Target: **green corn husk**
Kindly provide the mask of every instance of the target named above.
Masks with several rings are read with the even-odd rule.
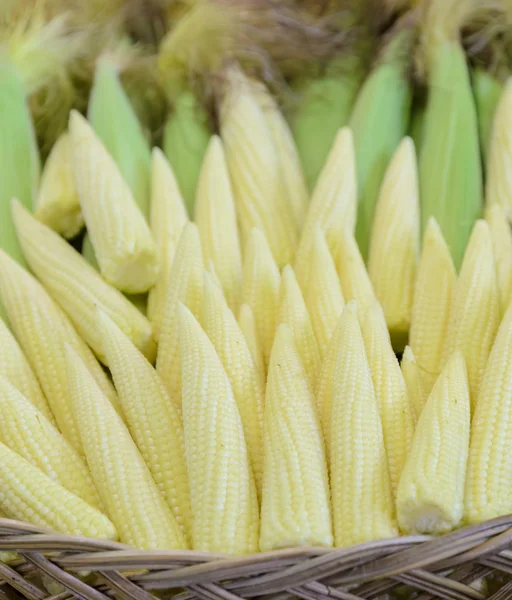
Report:
[[[473,91],[477,114],[480,143],[483,157],[483,164],[486,164],[489,151],[489,146],[492,130],[494,114],[503,89],[503,81],[496,75],[482,68],[474,68],[472,72]]]
[[[425,115],[426,104],[423,98],[416,98],[413,102],[409,127],[409,135],[413,140],[416,150],[421,147]]]
[[[481,215],[483,198],[482,183],[482,171],[476,110],[466,58],[460,39],[460,27],[476,7],[476,0],[432,0],[428,3],[423,42],[427,66],[428,92],[422,143],[419,153],[419,174],[422,227],[426,227],[429,217],[434,216],[439,224],[451,252],[455,267],[459,269],[474,222]]]
[[[399,143],[408,130],[412,97],[412,88],[409,75],[411,52],[415,37],[414,20],[410,14],[397,24],[397,30],[386,43],[379,60],[366,79],[358,95],[349,121],[354,137],[359,201],[356,229],[356,236],[362,256],[367,260],[374,211],[381,183],[390,160]]]

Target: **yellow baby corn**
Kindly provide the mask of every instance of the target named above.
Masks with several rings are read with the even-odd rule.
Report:
[[[466,250],[458,279],[455,286],[443,354],[445,360],[456,350],[461,350],[465,359],[468,375],[472,412],[476,405],[481,381],[487,361],[500,321],[499,293],[496,278],[495,263],[489,226],[484,220],[478,220],[475,225]]]
[[[98,272],[77,252],[57,234],[36,220],[18,203],[13,203],[13,217],[23,251],[31,269],[53,298],[67,314],[81,336],[91,347],[99,358],[103,360],[101,341],[96,322],[96,307],[103,309],[132,340],[150,361],[154,360],[156,352],[156,345],[152,337],[151,326],[149,322],[141,312],[117,290],[104,281]]]
[[[392,347],[383,310],[377,302],[369,309],[361,323],[361,328],[367,357],[370,368],[376,399],[379,406],[385,445],[393,494],[396,494],[397,486],[413,440],[415,423],[414,412],[400,367]]]
[[[409,399],[409,404],[413,407],[415,422],[417,422],[427,400],[430,390],[435,382],[436,377],[424,371],[417,362],[413,352],[410,346],[406,346],[403,353],[400,366],[406,386]]]
[[[60,431],[76,450],[82,453],[81,445],[69,402],[68,385],[63,349],[65,343],[70,344],[81,356],[90,372],[102,390],[116,406],[117,397],[111,384],[102,368],[62,311],[53,301],[38,281],[4,252],[0,252],[0,295],[7,312],[12,329],[32,368],[40,383],[56,421]]]
[[[396,150],[386,171],[381,185],[372,223],[368,263],[368,271],[377,297],[382,306],[394,348],[401,351],[405,345],[410,325],[415,277],[419,251],[419,205],[416,157],[413,140],[406,136]]]
[[[467,374],[463,354],[457,350],[449,359],[435,384],[418,421],[415,436],[399,483],[397,495],[397,514],[401,532],[408,534],[416,533],[437,534],[444,533],[456,527],[463,516],[464,502],[464,491],[469,443],[470,425],[470,404]]]
[[[179,410],[169,397],[163,383],[153,367],[125,335],[105,313],[99,313],[99,320],[105,352],[119,397],[126,424],[152,475],[187,538],[192,526],[187,470],[184,453],[184,440],[183,425]]]
[[[203,274],[204,268],[199,233],[196,225],[190,222],[184,228],[178,244],[174,262],[171,269],[167,293],[164,308],[156,366],[157,371],[163,381],[172,400],[181,410],[181,381],[179,320],[178,307],[180,302],[190,308],[196,317],[200,316],[203,306]]]
[[[345,300],[347,302],[355,300],[357,304],[359,318],[363,318],[367,310],[377,301],[374,290],[356,241],[354,236],[350,231],[346,230],[341,233],[339,240],[339,253],[337,259],[337,268]]]
[[[302,230],[294,266],[300,286],[305,289],[309,272],[308,259],[316,228],[320,227],[326,232],[328,225],[339,230],[339,227],[334,227],[334,223],[338,223],[352,232],[354,232],[357,209],[357,192],[354,149],[353,138],[350,129],[345,127],[339,130],[324,167],[320,175],[313,192]]]
[[[255,319],[251,307],[247,304],[241,304],[238,320],[238,324],[244,336],[247,345],[250,352],[261,383],[265,388],[266,378],[266,373],[262,350],[258,337]]]
[[[315,409],[315,400],[290,328],[284,324],[279,326],[271,354],[265,406],[264,445],[264,471],[261,515],[260,550],[264,551],[297,545],[332,546],[333,542],[328,477],[323,440],[319,422]]]
[[[318,348],[311,320],[300,288],[298,284],[292,267],[288,265],[283,269],[281,277],[280,296],[277,325],[286,323],[292,332],[294,341],[312,389],[314,388],[319,367],[320,359]]]
[[[336,362],[332,392],[330,471],[335,546],[344,547],[372,540],[395,537],[397,533],[394,505],[381,421],[370,370],[358,321],[355,304],[351,302],[343,310],[340,325],[339,351]]]
[[[485,218],[489,226],[492,240],[496,266],[496,274],[500,297],[501,314],[505,314],[509,306],[512,295],[512,234],[503,209],[501,205],[495,204],[487,207]]]
[[[510,513],[512,509],[512,467],[509,450],[512,437],[512,417],[510,401],[510,390],[512,383],[512,309],[509,308],[501,324],[488,360],[471,426],[471,433],[467,472],[465,503],[465,522],[475,523]]]
[[[263,112],[257,101],[249,83],[240,70],[232,68],[226,76],[226,91],[220,110],[220,130],[225,150],[241,227],[243,244],[247,243],[251,228],[258,227],[263,231],[267,239],[275,260],[279,267],[291,262],[294,256],[297,243],[298,233],[293,213],[287,198],[280,172],[279,156]]]
[[[59,138],[53,147],[47,159],[43,170],[34,213],[37,219],[44,223],[57,232],[67,238],[72,238],[80,232],[84,223],[71,164],[71,154],[72,148],[69,133],[65,132]]]
[[[456,274],[451,255],[440,228],[435,218],[431,216],[423,237],[423,245],[418,266],[414,292],[409,339],[409,344],[417,362],[424,371],[431,374],[433,379],[440,372],[442,365],[444,344],[449,321],[453,298],[453,292],[456,282]]]
[[[204,329],[216,351],[228,376],[241,418],[249,455],[253,470],[257,489],[261,494],[261,482],[263,467],[263,451],[262,436],[265,388],[244,336],[220,289],[212,280],[211,275],[205,274],[204,305]]]
[[[68,345],[65,355],[68,371],[70,400],[91,474],[109,516],[116,526],[121,541],[140,549],[185,549],[186,544],[182,531],[153,478],[127,428],[96,384],[78,355]]]
[[[495,113],[490,140],[487,164],[486,193],[486,201],[487,205],[497,204],[501,205],[509,221],[512,222],[512,191],[509,173],[512,162],[512,140],[510,132],[510,125],[512,121],[512,78],[508,78],[504,86]]]
[[[315,231],[312,245],[310,250],[309,273],[304,291],[305,298],[318,346],[320,361],[323,359],[331,338],[344,306],[344,299],[335,264],[327,243],[323,230],[318,226]]]
[[[81,498],[90,505],[102,511],[103,507],[86,463],[59,431],[48,421],[42,413],[13,386],[4,377],[0,377],[0,411],[2,415],[0,422],[0,441],[37,467],[49,477],[77,496]]]
[[[173,170],[162,152],[159,148],[154,148],[152,155],[151,201],[150,212],[150,225],[157,247],[159,266],[159,273],[154,287],[149,291],[148,298],[147,315],[152,324],[155,340],[159,340],[163,312],[170,274],[176,247],[184,227],[188,221],[188,216]]]
[[[254,228],[250,233],[245,250],[243,269],[241,301],[251,307],[255,320],[259,341],[262,349],[265,365],[267,365],[274,337],[279,306],[280,280],[280,274],[271,252],[264,234],[260,229]]]
[[[37,380],[18,342],[6,324],[0,318],[0,372],[2,376],[8,379],[11,384],[15,387],[50,421],[55,425],[55,418]],[[0,296],[4,295],[0,286]]]
[[[114,160],[103,145],[85,118],[76,111],[72,111],[69,124],[72,146],[73,171],[86,225],[101,273],[104,279],[122,291],[133,294],[146,292],[156,281],[158,273],[158,261],[155,243],[148,225],[134,199],[128,185],[124,180]]]
[[[254,553],[258,548],[259,516],[256,488],[248,454],[241,418],[228,377],[214,348],[194,316],[184,305],[179,305],[180,325],[183,411],[185,439],[193,518],[192,545],[195,550],[236,554]]]
[[[63,534],[113,540],[117,539],[117,532],[111,521],[99,511],[46,475],[38,468],[0,442],[0,509],[9,518],[27,522],[52,529]]]
[[[216,273],[219,278],[230,308],[234,311],[238,310],[239,299],[242,271],[242,260],[235,206],[222,143],[218,136],[212,136],[202,166],[197,187],[195,209],[195,219],[201,239],[205,263],[212,261]]]

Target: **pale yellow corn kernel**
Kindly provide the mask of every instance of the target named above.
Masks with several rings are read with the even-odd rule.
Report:
[[[237,69],[231,69],[225,76],[225,91],[220,110],[220,131],[225,150],[241,227],[243,244],[245,244],[252,228],[257,227],[264,232],[275,260],[279,267],[291,262],[295,254],[298,236],[298,232],[293,214],[282,179],[280,168],[279,155],[263,112],[256,99],[250,84],[241,71]]]
[[[181,394],[180,340],[179,329],[179,315],[178,306],[180,302],[189,307],[195,316],[199,317],[203,307],[203,274],[204,268],[199,233],[196,225],[190,222],[184,228],[178,244],[175,259],[172,266],[164,309],[156,366],[157,371],[164,383],[171,398],[180,410],[182,401]]]
[[[118,289],[131,294],[145,293],[155,284],[158,274],[158,260],[155,242],[148,225],[117,165],[86,119],[75,110],[71,110],[69,125],[73,171],[82,211],[101,274],[105,280]]]
[[[490,229],[496,265],[497,282],[499,290],[501,313],[505,314],[509,306],[512,295],[512,233],[508,224],[505,213],[501,205],[495,204],[487,207],[485,217]]]
[[[503,88],[494,116],[491,136],[489,144],[489,153],[487,163],[486,192],[486,201],[487,205],[497,204],[501,205],[509,221],[512,222],[512,183],[510,177],[510,171],[512,167],[512,139],[511,134],[512,112],[512,78],[509,77]]]
[[[104,349],[119,397],[126,424],[154,479],[187,538],[192,526],[187,469],[184,452],[184,438],[183,425],[180,412],[169,396],[162,381],[153,367],[132,343],[105,313],[100,313],[98,319],[103,341]]]
[[[263,353],[265,368],[268,363],[275,332],[279,306],[280,280],[279,269],[274,261],[266,239],[262,231],[256,228],[251,231],[245,250],[243,270],[241,300],[251,308],[254,316],[259,340]]]
[[[445,533],[458,526],[463,515],[464,505],[464,491],[470,432],[470,403],[468,381],[464,358],[460,351],[456,351],[448,360],[435,384],[418,421],[414,438],[399,484],[397,494],[397,514],[401,532],[408,534],[416,533],[435,534]]]
[[[153,478],[127,428],[90,375],[83,362],[68,345],[65,353],[68,371],[70,400],[91,474],[107,512],[117,529],[122,542],[142,550],[157,549],[186,549],[186,542],[182,531]]]
[[[461,350],[465,359],[468,375],[472,411],[474,411],[479,392],[480,385],[487,361],[500,321],[499,293],[497,284],[495,263],[489,226],[484,220],[478,220],[475,224],[463,260],[461,270],[454,289],[449,322],[443,352],[444,361],[456,350]]]
[[[280,296],[277,325],[285,323],[290,327],[300,357],[312,389],[314,389],[320,364],[320,358],[317,344],[312,324],[303,296],[292,267],[288,264],[283,270],[281,277]]]
[[[159,340],[167,290],[176,247],[184,227],[188,221],[188,214],[173,171],[163,152],[158,148],[154,148],[152,154],[151,197],[150,208],[150,226],[156,243],[160,270],[154,287],[149,291],[148,298],[147,314],[152,324],[155,340]]]
[[[56,421],[60,431],[76,450],[83,453],[76,425],[69,402],[68,383],[64,352],[64,344],[70,344],[81,356],[94,379],[116,408],[119,411],[118,399],[111,383],[89,348],[78,335],[66,316],[50,297],[38,281],[22,267],[5,253],[0,250],[0,295],[14,333],[40,383]]]
[[[375,303],[365,315],[361,322],[361,328],[376,397],[379,407],[393,495],[396,495],[397,486],[413,440],[415,424],[414,411],[398,361],[392,347],[383,309],[380,304]]]
[[[266,382],[266,373],[262,350],[258,336],[255,319],[251,307],[247,304],[242,304],[239,311],[238,324],[243,334],[253,360],[258,376],[264,389]]]
[[[188,308],[181,304],[179,310],[180,326],[183,410],[186,453],[188,468],[193,519],[192,544],[194,550],[232,554],[248,554],[256,551],[258,547],[259,525],[259,514],[257,494],[240,415],[229,379],[211,342]]]
[[[443,348],[447,332],[453,298],[453,293],[456,283],[456,274],[449,247],[435,218],[431,217],[428,222],[423,238],[423,246],[418,266],[414,292],[409,339],[409,345],[419,366],[428,373],[432,374],[432,380],[442,370]],[[425,380],[427,387],[427,396],[431,388]]]
[[[354,146],[352,134],[350,128],[344,127],[338,132],[325,164],[314,189],[309,207],[302,230],[294,266],[298,280],[303,290],[307,284],[309,269],[308,259],[316,228],[321,227],[326,233],[329,228],[338,231],[345,228],[353,234],[355,227],[357,208],[357,184],[356,180]]]
[[[304,545],[332,547],[333,543],[328,475],[320,424],[316,413],[314,397],[297,348],[293,340],[293,333],[287,324],[281,324],[277,331],[271,355],[265,405],[264,444],[264,470],[261,515],[260,550],[265,551],[280,548]]]
[[[300,231],[306,214],[309,200],[309,195],[298,152],[290,128],[275,99],[269,92],[265,85],[258,81],[252,80],[253,89],[257,100],[263,112],[278,155],[280,169],[283,182],[294,218],[298,229]]]
[[[235,204],[225,158],[223,146],[219,137],[214,135],[211,139],[204,158],[199,177],[196,194],[195,213],[195,221],[200,234],[205,264],[212,260],[215,271],[221,282],[224,293],[230,307],[234,311],[238,310],[242,271],[242,260]]]
[[[340,320],[341,330],[332,391],[330,474],[335,544],[338,548],[383,538],[391,538],[397,535],[394,505],[380,415],[354,302],[350,302],[345,307]]]
[[[37,526],[46,527],[63,534],[102,539],[117,540],[116,528],[108,518],[97,509],[91,506],[45,474],[37,467],[0,442],[0,509],[9,518],[27,522]]]
[[[101,341],[96,321],[96,307],[100,308],[110,316],[150,361],[154,360],[156,353],[156,345],[152,336],[151,326],[147,318],[119,291],[106,282],[96,270],[70,245],[57,234],[33,218],[31,214],[18,202],[14,202],[12,210],[16,229],[25,257],[31,269],[55,301],[61,307],[71,320],[82,338],[103,362]]]
[[[465,496],[465,522],[475,523],[512,513],[512,466],[509,449],[512,442],[512,407],[510,401],[510,391],[512,387],[512,308],[509,308],[501,324],[489,357],[472,421]]]
[[[410,403],[414,410],[414,415],[416,424],[422,411],[437,377],[426,372],[417,362],[411,347],[407,345],[403,353],[400,366],[406,385]]]
[[[326,241],[324,231],[318,226],[315,231],[310,251],[309,265],[309,272],[306,285],[303,289],[306,302],[318,345],[320,360],[324,359],[330,340],[335,329],[344,306],[344,297],[334,261]]]
[[[0,374],[7,379],[13,385],[52,423],[56,424],[55,418],[33,371],[18,342],[6,324],[0,318]]]
[[[359,318],[363,318],[365,313],[369,310],[372,305],[377,301],[373,287],[361,254],[354,236],[350,231],[344,230],[339,237],[339,253],[337,259],[337,269],[346,303],[353,300],[356,301]]]
[[[37,408],[3,377],[0,376],[0,441],[37,467],[49,477],[92,506],[103,512],[103,507],[86,463],[71,445]]]
[[[77,191],[71,163],[71,140],[68,132],[64,132],[56,141],[47,159],[43,170],[34,213],[35,217],[58,233],[69,239],[77,235],[84,226],[84,222]]]
[[[383,309],[394,347],[399,350],[404,349],[410,326],[414,288],[420,241],[420,225],[418,181],[416,155],[412,139],[406,136],[397,148],[387,169],[380,189],[372,225],[369,251],[368,270],[375,293]]]
[[[210,274],[205,274],[204,303],[203,319],[204,323],[204,329],[215,349],[228,376],[241,418],[250,459],[259,497],[261,494],[261,485],[263,466],[263,448],[262,437],[265,390],[261,378],[243,334],[220,289],[212,280]]]

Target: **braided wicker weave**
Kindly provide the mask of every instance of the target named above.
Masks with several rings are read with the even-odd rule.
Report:
[[[512,600],[512,529],[512,514],[436,538],[418,536],[378,541],[344,549],[299,548],[235,558],[194,551],[136,551],[121,544],[59,535],[16,521],[0,519],[0,551],[17,551],[20,558],[8,565],[0,562],[0,600],[26,598],[30,600],[65,600],[73,598],[88,600],[106,600],[113,597],[122,600],[150,600],[156,596],[163,599],[173,597],[177,600],[237,600],[241,598],[325,600],[353,600],[387,598],[413,598],[420,600],[439,598],[459,600]]]

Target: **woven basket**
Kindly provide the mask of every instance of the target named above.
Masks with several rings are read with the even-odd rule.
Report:
[[[378,541],[344,549],[298,548],[235,558],[194,551],[137,551],[118,543],[65,536],[15,521],[0,518],[0,551],[17,551],[20,559],[8,565],[0,563],[0,600],[46,600],[65,600],[75,598],[90,600],[106,600],[113,597],[122,600],[154,600],[155,596],[164,599],[173,597],[177,600],[237,600],[241,598],[325,600],[329,599],[350,600],[392,598],[425,600],[435,598],[462,600],[512,600],[512,529],[512,514],[474,526],[464,528],[441,537],[415,536]]]

